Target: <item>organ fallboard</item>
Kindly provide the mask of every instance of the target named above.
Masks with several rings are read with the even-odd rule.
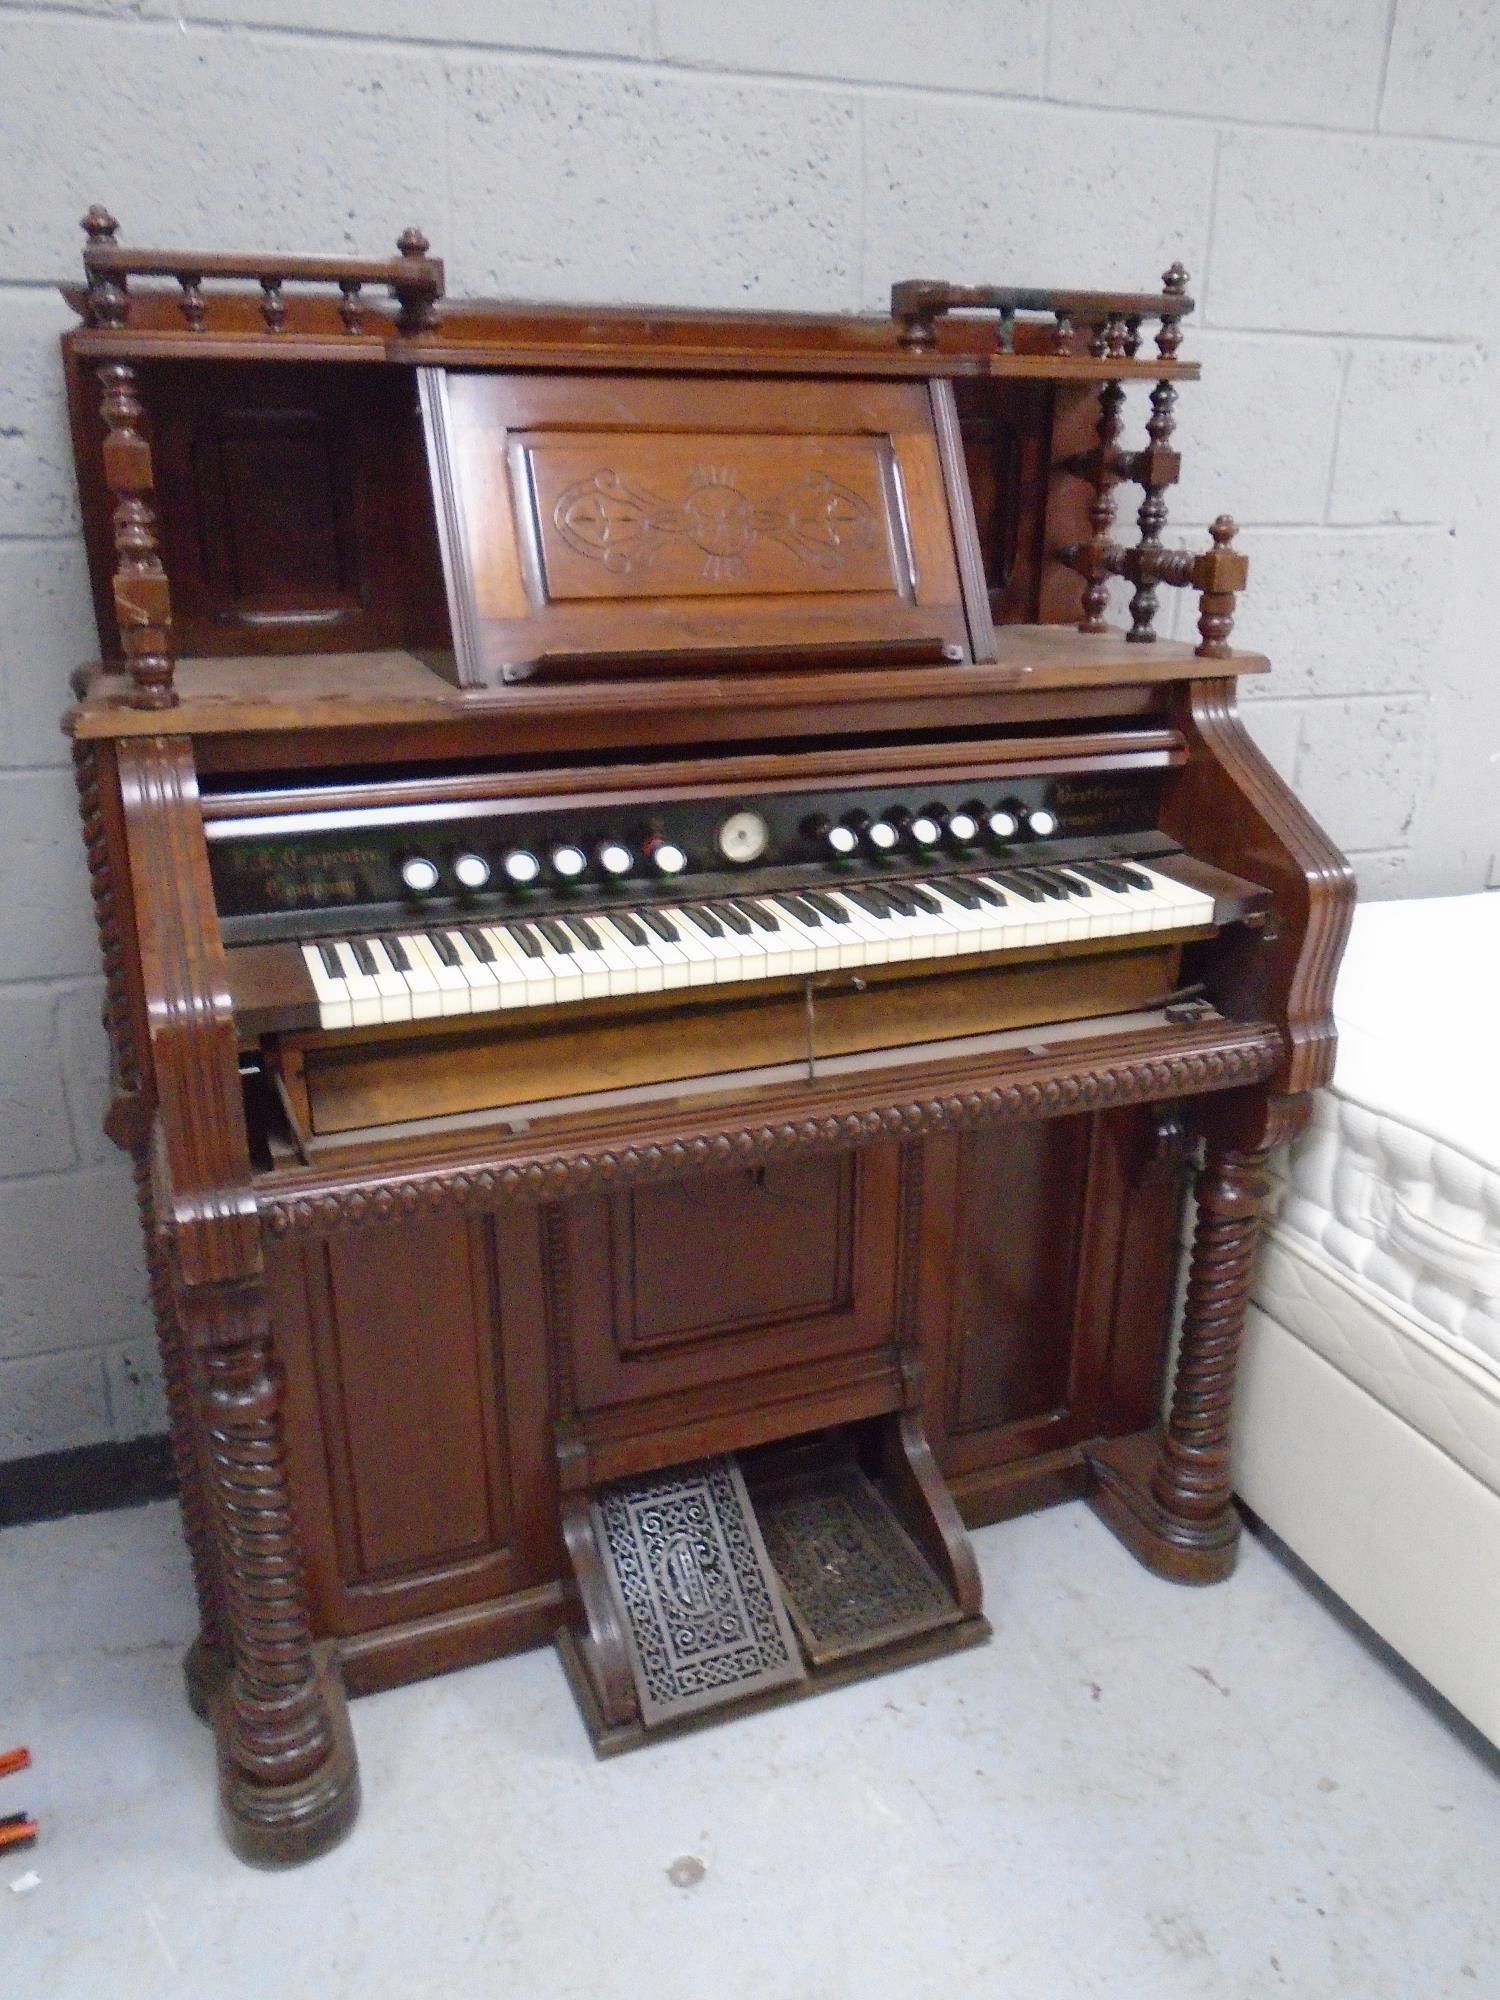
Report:
[[[114,1090],[107,1128],[134,1160],[201,1631],[186,1664],[190,1700],[216,1729],[225,1830],[249,1860],[304,1859],[348,1827],[359,1791],[345,1696],[552,1639],[600,1752],[988,1637],[968,1527],[1082,1495],[1140,1559],[1179,1581],[1210,1582],[1233,1563],[1228,1400],[1269,1149],[1299,1124],[1332,1059],[1329,1001],[1350,902],[1348,871],[1238,723],[1234,685],[1267,664],[1228,643],[1247,567],[1222,516],[1197,550],[1167,546],[1187,275],[1142,294],[898,283],[888,318],[725,314],[454,302],[419,231],[386,260],[132,251],[96,208],[63,348],[102,653],[69,714],[106,975]],[[1178,1196],[1194,1173],[1198,1216],[1174,1383],[1165,1384]],[[1164,590],[1196,594],[1197,634],[1159,635]],[[1148,397],[1141,439],[1125,441],[1129,384]],[[1139,493],[1134,540],[1115,532],[1125,492]]]

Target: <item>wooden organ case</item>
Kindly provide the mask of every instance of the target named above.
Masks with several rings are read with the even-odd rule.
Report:
[[[740,1702],[799,1692],[987,1633],[966,1526],[1083,1495],[1140,1559],[1185,1583],[1222,1577],[1234,1559],[1228,1411],[1269,1148],[1298,1125],[1332,1058],[1329,997],[1352,898],[1346,868],[1236,720],[1235,681],[1266,666],[1227,643],[1245,567],[1225,518],[1198,555],[1164,545],[1187,278],[1142,295],[898,284],[888,319],[545,309],[443,300],[441,266],[414,230],[388,261],[132,251],[94,209],[64,354],[102,650],[68,714],[103,954],[115,1081],[108,1130],[133,1159],[202,1629],[186,1663],[190,1699],[217,1729],[225,1827],[249,1860],[299,1860],[338,1837],[358,1800],[344,1689],[362,1692],[556,1638],[596,1745],[614,1749],[723,1697],[714,1649],[739,1619],[771,1665]],[[654,1665],[614,1557],[618,1529],[683,1624]],[[1180,1192],[1196,1169],[1196,1223],[1176,1379],[1164,1396]],[[719,1506],[787,1600],[766,1610],[699,1532]],[[864,1625],[856,1514],[902,1573]],[[1198,592],[1197,644],[1157,637],[1161,587]],[[1130,383],[1150,397],[1143,440],[1122,442]],[[1128,631],[1105,622],[1116,578],[1130,585]],[[1115,539],[1121,498],[1135,491],[1139,533]],[[797,1596],[819,1570],[837,1602]]]

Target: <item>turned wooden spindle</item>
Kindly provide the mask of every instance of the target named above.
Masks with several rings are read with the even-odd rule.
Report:
[[[1182,343],[1181,311],[1164,310],[1156,337],[1157,349],[1162,358],[1169,361],[1175,357]],[[1163,274],[1163,291],[1169,299],[1183,302],[1182,310],[1186,311],[1186,297],[1189,274],[1180,262],[1174,261]]]
[[[118,281],[111,275],[100,271],[91,263],[89,252],[92,248],[114,248],[120,225],[103,205],[94,204],[85,212],[80,225],[89,239],[84,255],[86,277],[85,318],[90,325],[103,328],[124,326],[128,318],[129,300],[123,279]]]
[[[1095,635],[1105,633],[1111,569],[1107,566],[1110,531],[1116,516],[1115,490],[1120,476],[1118,441],[1122,426],[1123,387],[1115,380],[1101,385],[1095,447],[1090,470],[1094,490],[1088,513],[1092,538],[1081,546],[1079,566],[1086,580],[1082,600],[1083,616],[1077,628],[1082,633]]]
[[[364,308],[361,296],[362,285],[359,279],[346,277],[339,280],[340,299],[339,306],[340,317],[345,330],[352,335],[360,332],[364,317]]]
[[[401,259],[412,268],[392,278],[392,287],[400,306],[397,323],[401,332],[413,334],[429,330],[437,325],[435,301],[441,290],[441,275],[428,260],[430,243],[420,229],[409,227],[399,237],[396,246]]]
[[[274,273],[260,277],[260,284],[263,295],[261,310],[264,321],[269,331],[276,334],[284,330],[286,318],[286,306],[283,294],[283,279]]]
[[[1071,314],[1065,309],[1060,309],[1055,313],[1052,337],[1052,345],[1054,354],[1065,355],[1071,353],[1075,330],[1075,323]]]
[[[1180,457],[1171,448],[1177,390],[1168,379],[1157,383],[1151,395],[1151,414],[1147,424],[1148,448],[1136,457],[1135,472],[1145,489],[1138,515],[1140,569],[1130,606],[1132,622],[1127,638],[1134,643],[1153,643],[1155,638],[1154,623],[1158,606],[1157,580],[1154,563],[1168,518],[1167,489],[1179,477]]]
[[[206,313],[206,303],[202,289],[202,278],[200,273],[186,271],[179,273],[179,282],[181,289],[181,309],[190,331],[201,331]]]
[[[112,520],[116,560],[112,596],[122,651],[134,684],[133,705],[145,708],[167,708],[176,704],[170,648],[171,608],[168,581],[159,554],[154,510],[146,496],[154,491],[151,449],[139,426],[143,415],[134,367],[124,363],[106,363],[97,373],[104,392],[100,408],[106,428],[103,450],[105,483],[115,502]]]

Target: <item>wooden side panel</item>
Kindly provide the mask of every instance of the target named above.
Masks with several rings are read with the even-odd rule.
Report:
[[[503,1324],[494,1221],[429,1220],[272,1253],[269,1272],[274,1321],[288,1379],[289,1452],[307,1556],[315,1623],[321,1633],[351,1633],[469,1605],[543,1581],[555,1572],[555,1496],[549,1461],[546,1361],[527,1322],[525,1281],[518,1287],[514,1328]]]

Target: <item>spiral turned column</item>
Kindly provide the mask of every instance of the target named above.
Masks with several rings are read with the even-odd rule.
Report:
[[[1196,1188],[1197,1213],[1177,1370],[1169,1413],[1151,1483],[1151,1494],[1173,1539],[1183,1545],[1219,1550],[1234,1541],[1239,1527],[1231,1506],[1230,1439],[1232,1397],[1262,1213],[1269,1186],[1266,1168],[1270,1147],[1210,1152]]]
[[[282,1381],[258,1284],[246,1283],[191,1302],[200,1352],[199,1409],[218,1545],[224,1613],[234,1666],[216,1707],[222,1794],[229,1836],[242,1858],[271,1863],[305,1859],[332,1844],[351,1824],[358,1802],[357,1777],[341,1686],[327,1650],[312,1641],[299,1540],[287,1479],[281,1409]]]

